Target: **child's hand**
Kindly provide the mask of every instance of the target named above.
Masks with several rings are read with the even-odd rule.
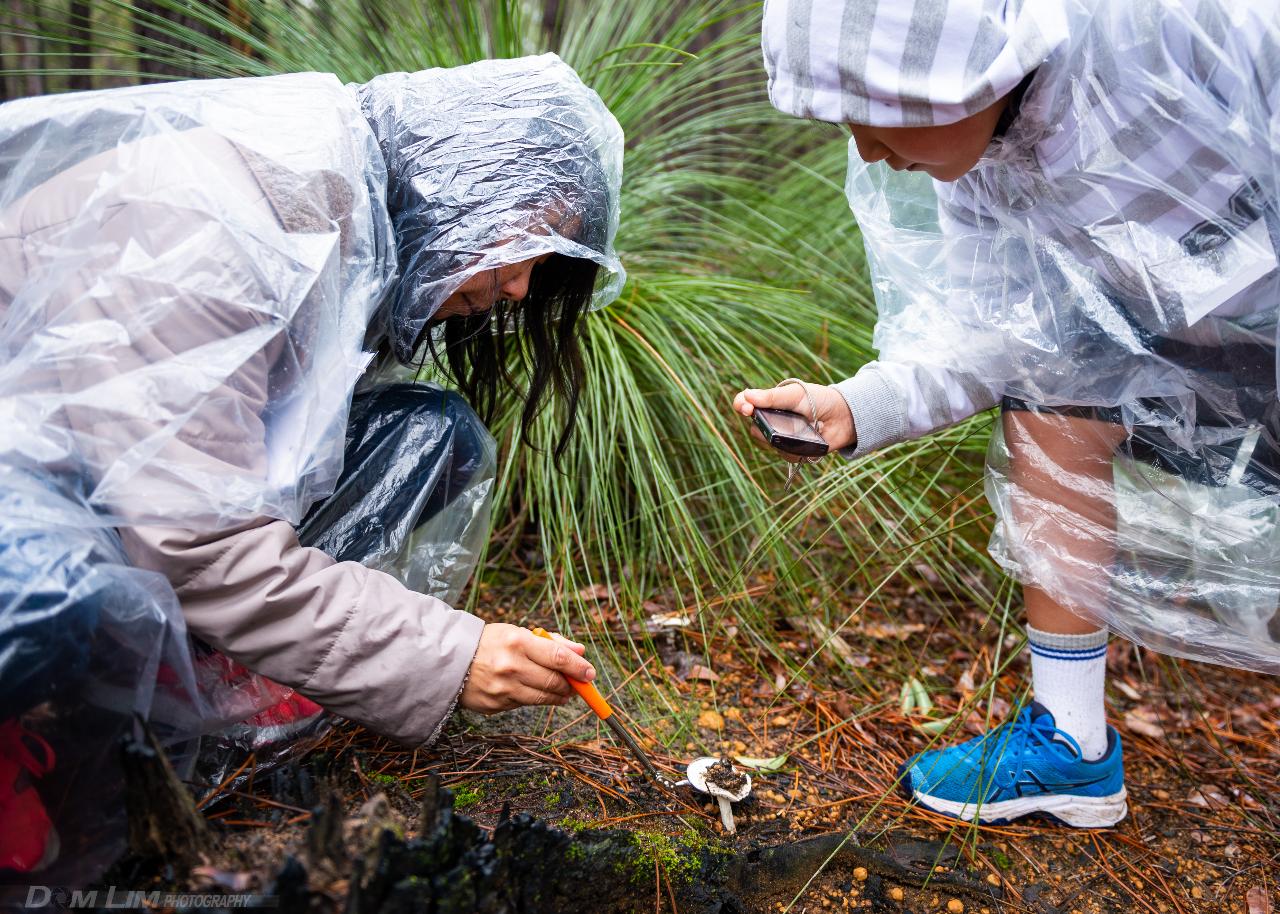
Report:
[[[821,423],[821,434],[833,451],[856,444],[856,431],[850,410],[842,395],[833,387],[811,383],[802,385],[792,383],[768,389],[748,389],[737,394],[733,404],[734,410],[746,418],[752,416],[756,407],[772,408],[793,411],[809,419],[811,412],[806,390],[812,396],[817,418]],[[751,431],[752,437],[766,447],[763,436],[753,424]],[[770,449],[776,455],[796,463],[800,458]]]
[[[494,623],[485,625],[459,701],[464,707],[487,715],[525,705],[564,705],[574,693],[563,677],[568,676],[590,682],[595,676],[594,668],[581,656],[585,650],[583,645],[553,634],[551,641],[535,636],[529,630],[509,624]]]

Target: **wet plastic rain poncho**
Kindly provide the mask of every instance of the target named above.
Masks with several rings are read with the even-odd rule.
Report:
[[[1274,3],[1215,0],[1050,0],[1046,2],[957,1],[944,5],[769,0],[763,43],[774,105],[795,115],[884,126],[948,125],[1008,95],[1012,107],[975,169],[951,184],[862,162],[852,142],[846,193],[863,232],[880,315],[874,338],[880,357],[839,386],[855,417],[858,455],[948,425],[1003,401],[1007,413],[988,454],[988,494],[999,518],[992,553],[1015,577],[1138,642],[1169,653],[1271,672],[1280,665],[1280,417],[1276,403],[1277,263],[1280,133],[1280,16]],[[1058,435],[1026,435],[1036,412]]]
[[[444,298],[476,272],[555,251],[602,265],[598,305],[615,295],[624,275],[612,248],[618,213],[623,134],[599,98],[555,55],[380,77],[348,87],[326,73],[188,82],[16,101],[0,107],[0,532],[0,683],[5,715],[20,714],[34,702],[71,697],[146,714],[173,739],[234,721],[281,697],[281,689],[204,681],[181,646],[190,631],[215,648],[333,710],[410,743],[431,739],[455,703],[484,623],[436,599],[456,595],[486,534],[494,444],[462,401],[372,385],[366,374],[380,340],[407,362]],[[377,493],[392,482],[442,493],[431,523],[391,523]],[[358,462],[392,452],[413,462],[363,480],[343,467],[344,449]],[[436,408],[444,432],[402,435],[389,418]],[[349,440],[348,416],[357,382],[359,440]],[[373,513],[362,525],[342,516],[348,504]],[[344,493],[311,513],[342,479]],[[423,465],[438,450],[448,462]]]

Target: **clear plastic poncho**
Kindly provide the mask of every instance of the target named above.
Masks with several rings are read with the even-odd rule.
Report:
[[[594,302],[598,308],[615,299],[626,277],[612,245],[618,227],[623,145],[622,130],[600,99],[554,53],[535,58],[490,61],[456,69],[384,74],[357,88],[361,103],[381,147],[389,169],[388,200],[398,239],[402,280],[385,317],[384,328],[401,362],[409,362],[431,315],[468,277],[485,270],[551,253],[594,261],[602,267]]]
[[[881,359],[868,367],[897,396],[908,435],[913,437],[1004,401],[1007,410],[989,453],[987,490],[999,520],[991,551],[1010,573],[1087,617],[1165,653],[1280,673],[1280,410],[1276,402],[1280,152],[1280,19],[1273,4],[1103,0],[1054,4],[1060,31],[1044,31],[1051,49],[1029,77],[1015,117],[970,173],[950,184],[861,162],[852,143],[846,192],[864,234],[880,315],[874,339]]]
[[[22,714],[38,702],[147,714],[170,742],[243,718],[283,696],[269,681],[202,682],[190,659],[178,601],[162,576],[127,566],[116,528],[152,524],[215,532],[264,516],[296,524],[332,490],[342,471],[351,398],[382,339],[407,363],[444,298],[476,272],[555,251],[603,265],[597,305],[616,295],[624,274],[612,247],[617,222],[623,133],[600,99],[554,54],[379,78],[347,87],[328,73],[185,82],[14,101],[0,107],[0,501],[0,678],[5,715]],[[386,530],[370,563],[438,596],[454,596],[471,570],[487,522],[494,458],[491,438],[468,459],[465,485],[434,522]],[[110,857],[65,849],[67,880]],[[114,737],[85,745],[113,769]],[[414,479],[437,479],[437,468],[414,466]]]

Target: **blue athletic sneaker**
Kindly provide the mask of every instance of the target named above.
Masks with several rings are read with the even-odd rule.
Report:
[[[1112,826],[1127,815],[1121,740],[1114,728],[1108,727],[1108,745],[1105,754],[1096,761],[1083,761],[1078,744],[1072,737],[1056,728],[1052,713],[1036,702],[1021,709],[1015,718],[980,736],[946,749],[922,751],[899,768],[900,787],[908,799],[942,815],[985,824],[1001,824],[1035,812],[1071,826],[1096,828]]]

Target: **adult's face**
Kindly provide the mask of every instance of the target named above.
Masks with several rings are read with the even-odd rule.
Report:
[[[552,254],[544,255],[482,271],[471,276],[445,300],[433,316],[434,321],[453,317],[474,316],[488,312],[498,300],[518,302],[523,300],[528,293],[531,276],[534,267],[546,261]]]

